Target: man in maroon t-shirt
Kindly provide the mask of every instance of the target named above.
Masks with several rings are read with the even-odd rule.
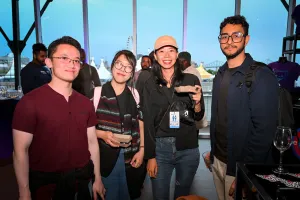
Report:
[[[12,127],[13,127],[14,151],[14,164],[19,190],[20,199],[24,200],[30,199],[34,200],[57,199],[74,199],[75,195],[80,199],[90,199],[88,184],[94,175],[93,193],[94,199],[97,199],[97,193],[104,199],[105,190],[102,183],[100,173],[99,148],[97,138],[95,132],[95,126],[97,121],[93,106],[89,99],[78,93],[72,89],[72,82],[78,74],[81,66],[80,55],[81,46],[75,39],[65,36],[51,43],[48,49],[48,57],[46,60],[47,67],[52,68],[53,75],[50,83],[28,93],[22,98],[15,109]]]

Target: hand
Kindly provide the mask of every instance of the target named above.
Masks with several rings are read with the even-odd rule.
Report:
[[[156,178],[157,173],[158,169],[156,159],[154,158],[150,159],[149,158],[147,165],[147,171],[149,176],[155,178]]]
[[[210,153],[210,152],[206,154],[204,158],[204,161],[207,168],[210,169],[211,167]]]
[[[233,181],[229,190],[229,196],[233,196],[231,197],[234,198],[235,193],[236,179],[233,180],[235,181]]]
[[[142,147],[139,151],[139,152],[136,153],[132,159],[130,163],[132,167],[136,168],[140,167],[143,162],[144,154],[144,150]]]
[[[235,196],[236,183],[236,179],[233,180],[235,181],[233,181],[229,191],[229,197],[230,195],[233,199]],[[246,188],[244,185],[242,188],[242,198],[245,199],[246,197]],[[252,192],[256,192],[255,188],[253,186],[252,188]]]
[[[102,138],[105,142],[107,144],[113,147],[118,147],[120,146],[120,142],[115,138],[113,133],[109,131],[103,131],[103,133],[101,135],[101,140]]]
[[[201,86],[197,85],[195,85],[195,91],[191,91],[195,94],[192,95],[192,99],[196,102],[197,105],[200,101],[201,99],[201,88],[202,90]]]
[[[105,193],[106,191],[102,182],[101,178],[97,178],[93,184],[93,192],[94,200],[97,200],[98,198],[97,194],[99,194],[99,196],[103,199],[101,200],[105,200]]]

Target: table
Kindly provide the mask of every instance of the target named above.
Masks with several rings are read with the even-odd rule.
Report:
[[[13,149],[12,130],[11,123],[12,125],[13,114],[16,106],[19,100],[20,99],[7,99],[3,100],[0,100],[0,159],[6,159],[11,157],[12,155]]]
[[[242,199],[242,188],[245,183],[251,188],[255,188],[257,192],[255,193],[256,199],[270,200],[274,200],[278,197],[279,200],[288,200],[292,199],[294,200],[299,198],[300,193],[300,189],[290,188],[279,182],[271,182],[267,180],[260,178],[256,174],[264,175],[268,175],[273,174],[280,178],[292,181],[300,182],[300,178],[298,178],[288,175],[283,175],[281,176],[272,172],[273,167],[274,169],[278,165],[265,165],[251,164],[237,163],[236,184],[236,190],[235,199],[238,200]],[[283,168],[287,168],[290,173],[300,173],[300,165],[287,165]]]

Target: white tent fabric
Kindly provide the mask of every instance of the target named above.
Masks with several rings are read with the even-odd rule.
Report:
[[[94,67],[96,67],[95,61],[94,57],[91,57],[90,65]]]
[[[110,77],[112,77],[110,72],[105,68],[104,59],[101,59],[101,61],[99,69],[97,71],[100,78],[101,79],[107,80],[112,78]]]

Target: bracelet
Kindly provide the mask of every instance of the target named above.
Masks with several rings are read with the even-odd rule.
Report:
[[[144,146],[140,146],[140,148],[144,148]]]
[[[195,105],[199,105],[200,103],[200,101],[195,104]]]

